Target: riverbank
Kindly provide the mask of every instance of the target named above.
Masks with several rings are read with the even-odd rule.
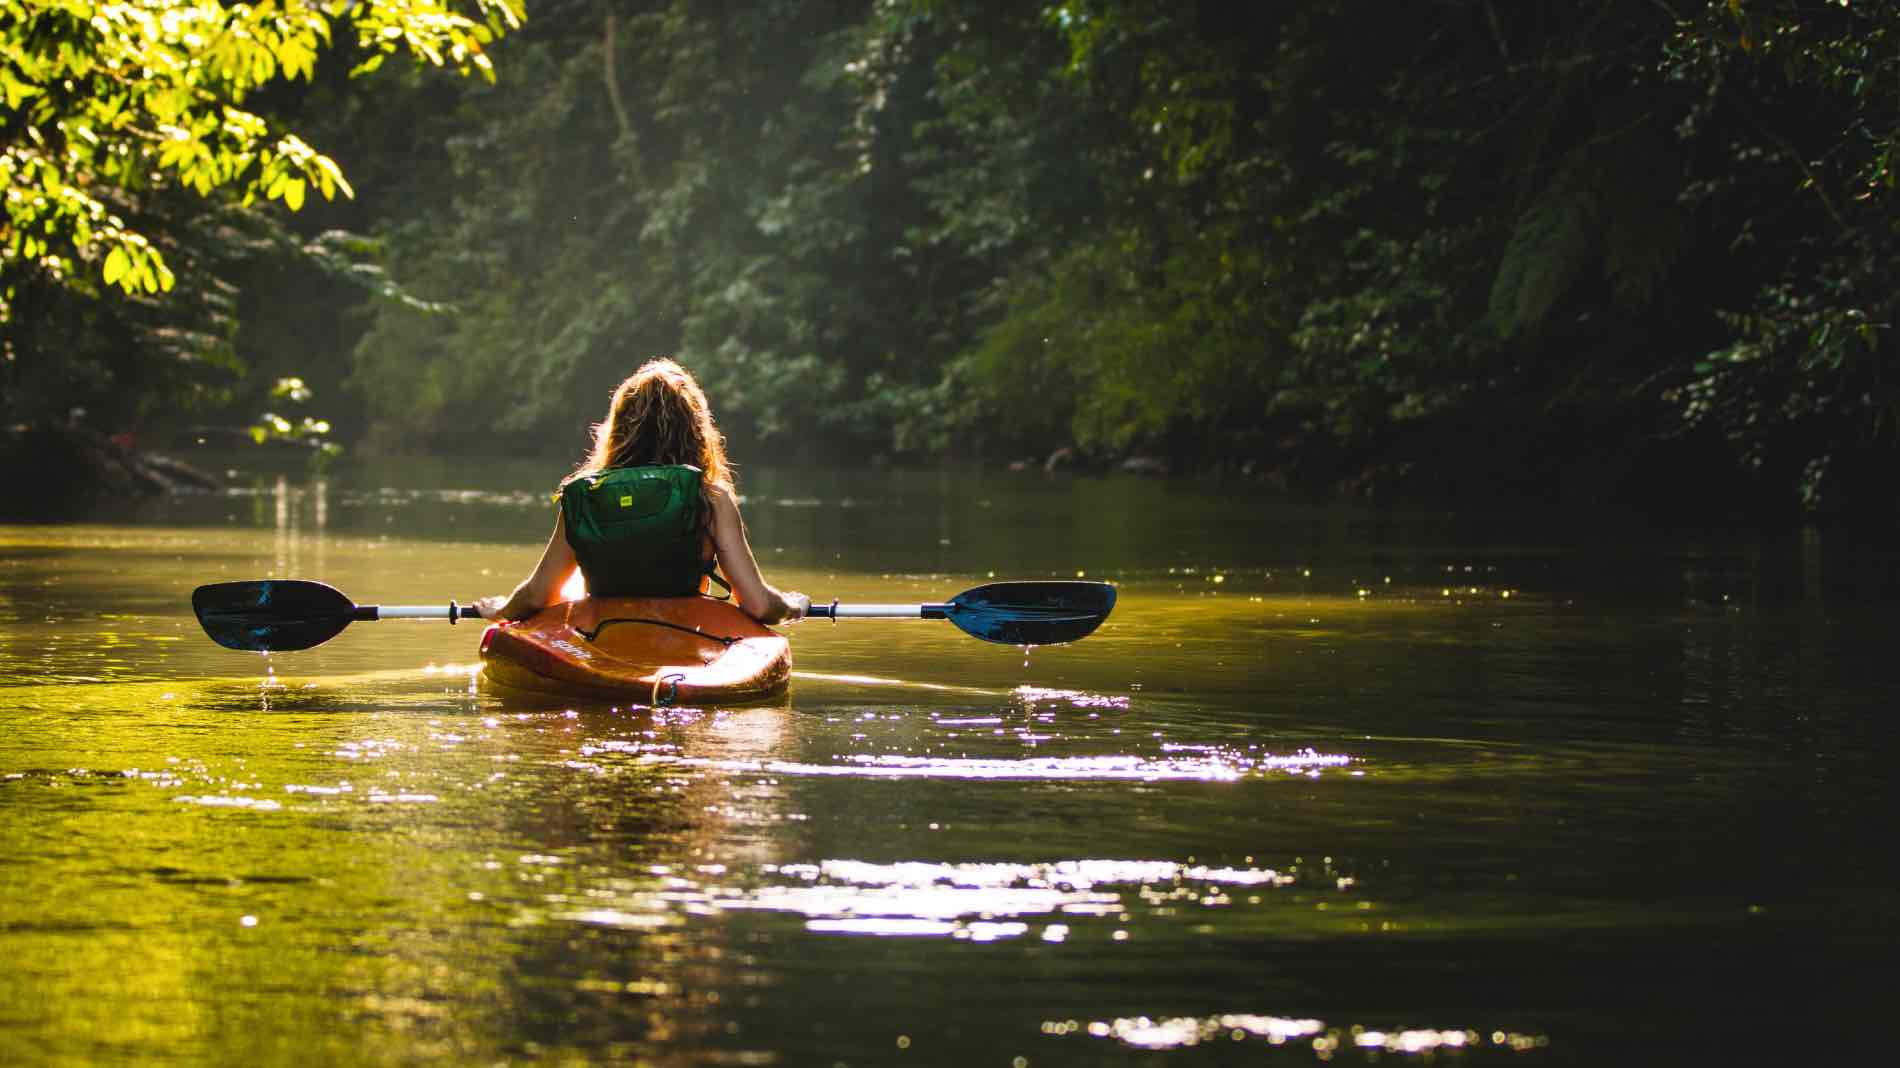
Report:
[[[72,423],[27,423],[0,429],[0,518],[16,520],[53,520],[75,517],[116,500],[128,500],[159,495],[213,492],[223,488],[222,478],[174,454],[143,450],[130,435],[109,435]]]
[[[1292,442],[1269,458],[1206,459],[1158,453],[1100,454],[1063,446],[1050,454],[939,460],[873,455],[871,459],[739,465],[742,492],[756,486],[751,473],[787,466],[827,472],[826,480],[848,498],[852,487],[900,471],[913,483],[991,471],[1023,485],[1134,481],[1167,483],[1198,494],[1228,495],[1241,512],[1287,504],[1414,514],[1484,514],[1590,525],[1782,531],[1810,525],[1889,530],[1900,506],[1877,455],[1839,458],[1825,474],[1832,492],[1811,503],[1789,496],[1779,475],[1750,475],[1730,462],[1716,442],[1605,439],[1585,450],[1556,428],[1539,438],[1474,425],[1354,456]],[[139,502],[218,491],[285,477],[296,483],[313,476],[317,456],[300,445],[182,432],[151,437],[161,448],[67,424],[33,424],[0,431],[0,519],[48,521],[109,516]],[[509,472],[508,491],[538,494],[571,469],[575,456],[525,452],[380,453],[358,445],[333,461],[324,456],[323,469],[353,484],[410,489],[497,489],[488,473]]]

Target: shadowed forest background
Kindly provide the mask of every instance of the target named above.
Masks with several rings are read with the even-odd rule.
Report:
[[[613,384],[649,355],[675,354],[702,378],[740,459],[1035,462],[1060,453],[1082,468],[1141,460],[1179,473],[1217,471],[1302,493],[1462,505],[1506,501],[1663,509],[1693,515],[1893,514],[1896,448],[1894,152],[1900,120],[1900,16],[1891,5],[1838,2],[1463,0],[1259,3],[1087,0],[1051,5],[968,0],[538,1],[493,49],[494,83],[414,65],[365,66],[360,47],[340,38],[305,78],[267,83],[249,103],[338,161],[356,196],[306,202],[297,213],[172,181],[99,180],[164,251],[178,282],[169,293],[128,297],[100,283],[100,257],[77,244],[67,273],[21,253],[21,227],[7,223],[4,397],[9,489],[46,476],[34,429],[77,422],[157,446],[196,426],[244,424],[301,403],[352,451],[516,452],[574,461]],[[31,42],[44,5],[8,6],[7,34]],[[21,146],[32,108],[10,100],[0,145]]]

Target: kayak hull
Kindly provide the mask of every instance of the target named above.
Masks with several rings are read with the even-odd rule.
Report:
[[[524,620],[489,625],[480,642],[484,679],[507,688],[561,696],[604,698],[656,705],[705,705],[767,700],[785,692],[792,670],[788,639],[757,622],[729,602],[702,597],[669,598],[587,598],[553,605]]]

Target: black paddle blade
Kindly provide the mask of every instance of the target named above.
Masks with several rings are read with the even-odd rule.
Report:
[[[344,594],[329,585],[305,580],[252,580],[211,584],[198,587],[191,596],[194,610],[207,635],[226,648],[248,651],[286,651],[306,649],[327,641],[345,628],[354,618],[355,606]]]
[[[995,583],[967,590],[949,601],[946,616],[964,632],[985,641],[1023,646],[1057,644],[1076,641],[1093,632],[1111,612],[1116,600],[1116,589],[1107,583],[1079,581],[1024,581]]]

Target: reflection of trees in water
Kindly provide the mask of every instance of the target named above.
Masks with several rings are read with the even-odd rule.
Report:
[[[320,575],[325,573],[327,532],[329,521],[329,485],[326,479],[316,478],[293,485],[287,476],[279,474],[268,493],[257,497],[257,509],[261,513],[268,503],[271,527],[273,531],[273,577],[297,577],[304,574]],[[307,562],[303,551],[306,540],[310,543],[311,551]]]

